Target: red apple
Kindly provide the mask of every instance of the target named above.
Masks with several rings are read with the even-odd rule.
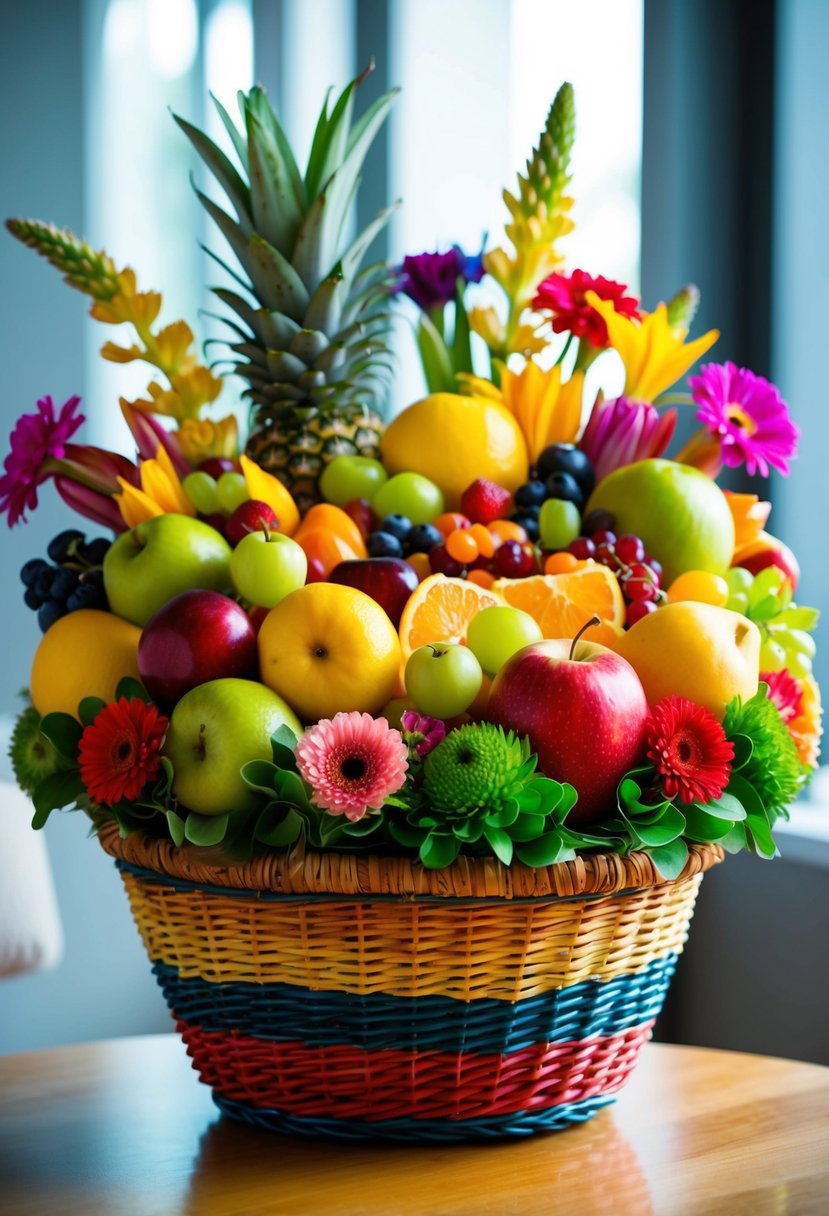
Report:
[[[138,649],[138,667],[141,678],[151,698],[165,708],[173,705],[189,690],[206,682],[221,678],[256,678],[258,670],[256,631],[250,617],[238,603],[223,594],[206,590],[191,590],[177,596],[164,605],[144,626]]]
[[[383,608],[394,625],[398,626],[404,608],[413,591],[417,589],[419,581],[413,567],[407,562],[398,558],[377,557],[373,558],[342,561],[331,570],[328,581],[353,587],[367,594]]]
[[[793,593],[796,591],[800,575],[800,568],[795,554],[781,541],[762,531],[756,541],[735,564],[747,570],[755,576],[762,570],[770,566],[778,567],[788,578]]]
[[[225,521],[224,533],[225,537],[232,546],[236,546],[245,536],[255,531],[261,531],[264,526],[273,531],[279,529],[279,521],[274,511],[268,504],[256,499],[250,499],[240,504]]]
[[[527,646],[512,657],[495,677],[487,704],[486,719],[527,738],[538,756],[540,769],[551,778],[572,784],[578,792],[578,802],[568,816],[568,823],[579,826],[616,813],[615,791],[621,776],[643,758],[644,723],[649,711],[643,688],[631,664],[607,648],[592,642],[547,639]]]

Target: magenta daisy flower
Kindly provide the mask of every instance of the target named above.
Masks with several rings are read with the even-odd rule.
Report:
[[[618,468],[642,459],[661,456],[668,446],[673,435],[677,419],[676,410],[658,411],[652,404],[621,398],[598,402],[594,407],[578,446],[589,458],[594,468],[597,482]]]
[[[408,765],[407,748],[399,731],[391,728],[386,720],[355,711],[347,713],[341,712],[308,728],[297,744],[296,753],[300,774],[311,788],[313,804],[334,814],[343,814],[351,821],[361,820],[368,811],[379,810],[387,797],[398,790],[403,783]]]
[[[403,737],[407,744],[419,758],[423,758],[431,752],[446,736],[446,726],[442,720],[426,715],[421,715],[413,710],[407,710],[402,714],[401,721]]]
[[[790,471],[788,461],[796,455],[799,430],[790,417],[788,409],[777,388],[764,378],[731,362],[720,364],[707,364],[700,369],[699,375],[690,378],[689,385],[694,401],[698,405],[697,418],[719,441],[722,462],[733,469],[744,463],[749,474],[759,473],[768,477],[770,466],[787,476]]]
[[[37,487],[52,475],[46,463],[51,459],[63,459],[66,444],[85,419],[75,413],[81,399],[74,395],[62,406],[56,418],[52,396],[47,396],[37,402],[37,412],[20,417],[10,437],[11,450],[4,463],[5,472],[0,479],[0,514],[7,514],[9,528],[24,518],[25,510],[33,510],[38,506]]]

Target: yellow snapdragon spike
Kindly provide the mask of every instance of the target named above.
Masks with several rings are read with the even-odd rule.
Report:
[[[219,420],[185,418],[177,429],[176,435],[181,449],[188,462],[194,466],[204,459],[215,457],[235,458],[238,450],[238,427],[236,418],[231,415]]]
[[[743,551],[756,542],[761,535],[768,521],[771,510],[771,503],[763,501],[757,495],[749,493],[740,493],[725,489],[724,493],[733,517],[735,530],[735,544],[732,564],[738,564]]]
[[[141,462],[139,472],[141,484],[140,490],[119,477],[120,493],[113,496],[124,521],[130,529],[145,520],[162,514],[173,513],[195,516],[197,512],[185,493],[177,473],[165,448],[159,445],[155,458]]]
[[[653,313],[644,314],[640,322],[617,313],[612,302],[603,300],[595,292],[587,291],[584,298],[603,318],[607,325],[610,344],[621,356],[626,371],[625,395],[633,400],[651,402],[683,376],[696,361],[712,346],[719,336],[719,330],[711,330],[689,343],[684,342],[685,334],[674,330],[669,322],[667,306],[659,304]]]
[[[484,339],[490,350],[500,350],[505,340],[504,326],[495,309],[491,307],[475,307],[469,310],[468,317],[470,329]]]
[[[272,508],[279,521],[278,531],[291,536],[299,524],[299,512],[295,503],[287,489],[279,479],[268,473],[247,456],[242,454],[240,461],[248,492],[251,499],[264,502]]]

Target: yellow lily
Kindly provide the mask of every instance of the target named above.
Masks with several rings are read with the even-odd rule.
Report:
[[[280,524],[277,530],[291,536],[299,525],[299,511],[290,493],[279,479],[268,473],[243,453],[240,457],[240,463],[250,498],[265,503],[271,507]]]
[[[174,513],[195,516],[197,511],[183,490],[181,481],[164,447],[160,445],[155,458],[143,461],[139,467],[140,489],[120,477],[116,478],[121,491],[114,498],[123,519],[129,529],[150,518],[169,513]]]
[[[771,503],[761,500],[756,494],[742,493],[726,490],[725,495],[734,521],[735,531],[735,544],[732,564],[737,564],[747,550],[751,549],[762,536],[771,511]]]
[[[531,463],[535,462],[543,449],[551,443],[574,443],[580,429],[583,401],[584,374],[578,371],[562,384],[562,367],[558,365],[546,371],[529,358],[521,372],[517,373],[502,367],[500,392],[491,382],[472,376],[464,376],[464,391],[480,396],[500,401],[516,420],[524,435]]]
[[[626,371],[625,396],[637,401],[651,402],[684,375],[689,369],[719,338],[719,330],[713,330],[686,344],[687,330],[675,329],[671,326],[666,305],[661,302],[653,313],[643,315],[640,322],[616,313],[612,301],[602,300],[595,292],[587,291],[584,298],[603,318],[607,325],[610,344],[621,356]]]
[[[189,463],[195,466],[205,459],[213,457],[235,458],[238,446],[238,429],[236,417],[230,415],[217,421],[202,419],[187,418],[183,420],[175,433],[182,451]]]

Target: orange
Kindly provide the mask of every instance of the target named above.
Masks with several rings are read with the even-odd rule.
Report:
[[[87,609],[81,609],[58,619],[43,636],[35,652],[30,679],[30,692],[33,704],[39,713],[62,712],[77,717],[79,703],[86,697],[95,696],[108,702],[114,699],[117,685],[122,678],[129,676],[138,680],[137,651],[141,630],[135,625],[109,612]]]
[[[536,620],[545,638],[573,638],[591,616],[598,615],[603,624],[589,628],[583,635],[586,640],[611,646],[622,632],[625,612],[624,601],[617,579],[608,569],[598,564],[580,570],[551,575],[537,575],[522,579],[498,579],[493,585],[493,590],[499,593],[507,603],[526,612]]]
[[[331,533],[343,541],[354,553],[357,558],[364,558],[368,556],[363,537],[357,525],[345,511],[335,505],[326,503],[318,503],[311,507],[302,520],[293,535],[295,540],[300,544],[306,535],[319,530]]]
[[[518,424],[506,408],[496,401],[450,393],[434,393],[403,410],[388,426],[381,440],[382,460],[390,475],[405,471],[414,471],[428,478],[439,486],[444,495],[447,511],[457,509],[464,490],[477,478],[489,478],[513,493],[528,477],[528,458],[525,440]]]
[[[461,642],[465,640],[469,622],[481,609],[503,603],[501,597],[471,581],[435,574],[421,582],[407,602],[400,620],[400,640],[403,657],[407,659],[420,646],[436,642]]]
[[[394,696],[401,662],[399,638],[385,611],[366,594],[348,586],[315,581],[289,594],[269,612],[258,633],[261,681],[284,698],[306,723],[334,716],[338,711],[376,712]]]

